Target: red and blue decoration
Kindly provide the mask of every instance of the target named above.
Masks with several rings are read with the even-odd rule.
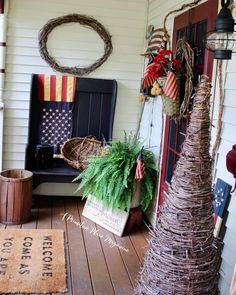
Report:
[[[232,186],[220,179],[217,179],[217,180],[214,191],[214,219],[215,225],[214,236],[217,237],[219,236],[224,218],[224,216],[228,206],[230,198],[230,193]]]
[[[135,180],[140,181],[143,179],[144,175],[145,168],[143,154],[142,152],[143,148],[142,149],[138,155],[136,162],[137,166],[136,165]]]
[[[178,96],[179,90],[177,82],[177,80],[176,76],[172,67],[168,70],[166,81],[163,88],[163,93],[170,98],[174,100],[176,100],[177,96]]]
[[[41,106],[40,110],[41,114],[40,119],[39,126],[38,143],[45,145],[50,145],[54,147],[54,154],[60,154],[60,149],[64,142],[70,138],[72,134],[73,114],[73,109],[75,93],[76,77],[72,76],[66,76],[46,75],[38,75],[38,98],[40,102]]]
[[[151,87],[152,87],[152,86],[156,79],[154,77],[150,76],[150,70],[153,66],[154,62],[153,64],[154,57],[155,56],[151,55],[148,57],[148,61],[147,65],[142,82],[142,91],[146,92],[145,91],[145,89],[147,89]]]
[[[218,178],[215,186],[214,193],[214,210],[217,217],[219,217],[223,218],[223,215],[227,206],[228,200],[232,186],[222,180]]]

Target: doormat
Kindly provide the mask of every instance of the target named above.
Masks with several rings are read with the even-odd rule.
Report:
[[[66,269],[64,243],[64,232],[61,230],[42,230],[38,229],[28,230],[14,229],[10,230],[0,230],[0,294],[7,293],[48,293],[65,292],[67,291],[66,282]]]

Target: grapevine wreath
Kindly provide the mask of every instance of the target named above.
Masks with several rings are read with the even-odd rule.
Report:
[[[52,19],[47,22],[42,28],[39,33],[39,49],[41,57],[54,69],[57,71],[74,75],[81,76],[88,74],[96,69],[104,63],[110,55],[112,51],[112,46],[111,37],[109,33],[103,25],[95,19],[89,16],[84,15],[80,14],[71,14]],[[53,29],[63,24],[72,23],[72,22],[81,24],[82,25],[91,28],[98,33],[98,34],[104,42],[104,52],[103,56],[98,59],[92,64],[88,66],[84,67],[77,67],[79,66],[72,67],[68,67],[59,65],[55,58],[50,55],[48,51],[47,44],[49,34],[51,33]]]

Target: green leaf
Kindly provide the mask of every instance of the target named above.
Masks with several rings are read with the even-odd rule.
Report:
[[[72,181],[80,181],[77,190],[84,189],[84,195],[85,197],[91,194],[95,196],[99,200],[103,201],[104,205],[113,209],[118,208],[129,211],[132,195],[136,165],[136,160],[142,146],[135,136],[125,133],[124,137],[124,141],[112,141],[112,147],[106,155],[90,158],[88,167]],[[144,177],[141,182],[141,197],[140,204],[143,210],[146,210],[152,198],[154,192],[156,181],[157,171],[155,158],[152,152],[143,149],[143,152],[145,168]]]

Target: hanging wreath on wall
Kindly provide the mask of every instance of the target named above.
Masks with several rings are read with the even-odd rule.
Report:
[[[113,48],[112,47],[111,37],[109,33],[103,25],[95,19],[91,17],[85,15],[77,14],[71,14],[52,19],[47,22],[42,28],[39,33],[39,49],[41,57],[54,69],[62,73],[66,73],[75,75],[82,76],[89,73],[93,71],[103,64],[107,60],[111,53]],[[104,42],[104,53],[102,57],[98,59],[92,64],[88,66],[84,67],[77,67],[79,66],[71,67],[61,66],[54,57],[51,56],[48,51],[47,44],[49,34],[51,33],[53,29],[63,24],[70,23],[74,23],[72,22],[88,27],[92,28],[101,38]]]

